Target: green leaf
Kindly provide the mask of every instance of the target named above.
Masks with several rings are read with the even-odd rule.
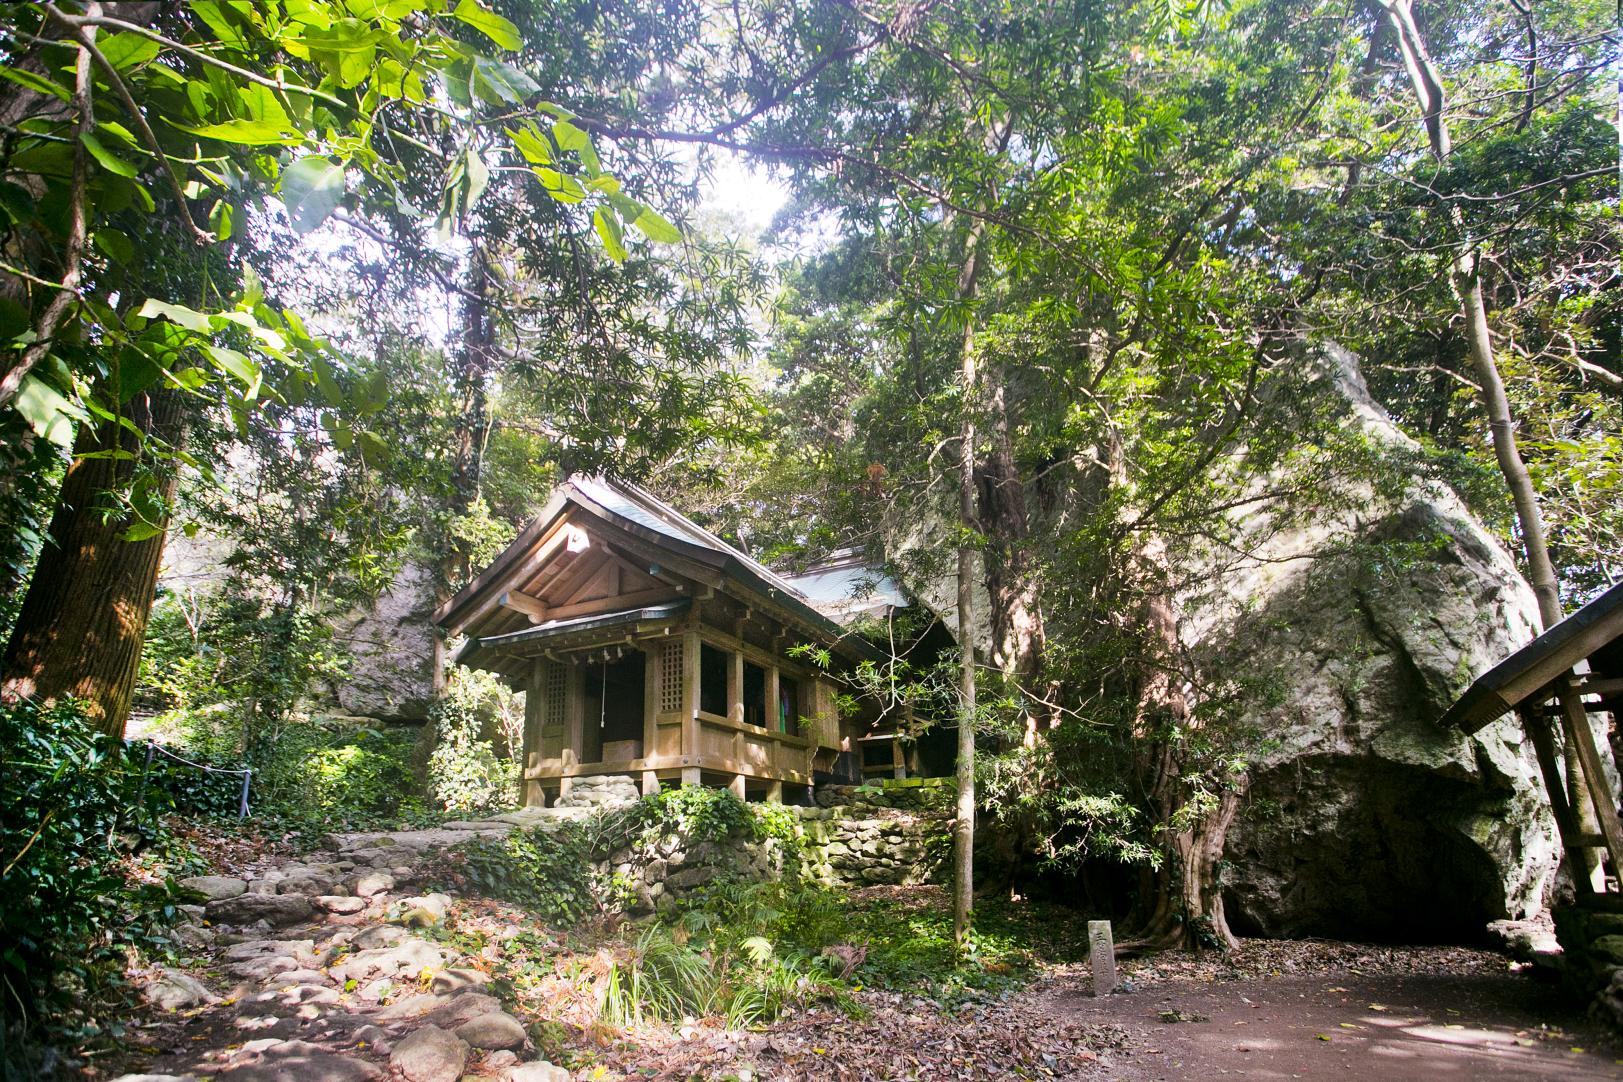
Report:
[[[490,175],[489,170],[476,152],[470,149],[466,155],[466,166],[465,170],[467,183],[464,206],[471,209],[476,203],[488,184]]]
[[[369,463],[375,465],[387,460],[389,452],[388,444],[379,436],[370,430],[362,429],[355,432],[355,437],[359,444],[365,460]]]
[[[84,132],[79,136],[83,145],[103,168],[117,175],[128,178],[136,177],[138,171],[136,167],[115,156],[105,148],[92,132]]]
[[[298,145],[304,141],[303,135],[291,129],[290,122],[237,119],[218,123],[199,126],[190,126],[168,122],[178,129],[197,136],[240,145]]]
[[[163,527],[144,521],[140,520],[127,527],[120,535],[120,539],[127,542],[136,542],[146,540],[164,533]]]
[[[679,229],[653,209],[645,206],[631,224],[652,241],[663,243],[678,243],[683,239]]]
[[[313,358],[312,369],[322,398],[330,407],[339,408],[345,405],[345,396],[336,379],[332,366],[323,358],[318,356]]]
[[[36,434],[62,447],[72,446],[73,438],[73,422],[86,419],[83,411],[47,383],[31,374],[25,377],[13,401],[14,408],[30,425]]]
[[[3,65],[0,69],[0,77],[26,88],[55,97],[64,102],[70,102],[72,97],[71,92],[66,88],[46,79],[35,73],[27,70]]]
[[[107,60],[120,72],[125,72],[155,58],[161,49],[158,43],[137,33],[121,32],[97,39],[97,45]]]
[[[212,317],[182,305],[174,304],[154,298],[148,298],[136,314],[148,318],[164,317],[184,328],[199,333],[208,334],[213,332]]]
[[[235,378],[244,385],[244,397],[251,401],[257,396],[260,387],[262,375],[259,365],[252,359],[239,352],[214,345],[205,344],[200,347],[203,353],[219,368]]]
[[[324,156],[314,155],[302,158],[288,166],[281,175],[280,192],[294,231],[302,236],[319,227],[339,204],[344,194],[345,176],[343,168]]]
[[[94,246],[110,259],[119,264],[129,264],[133,259],[135,252],[133,243],[128,236],[116,229],[98,228],[92,238]]]
[[[481,100],[491,104],[516,104],[540,91],[540,87],[528,75],[511,65],[482,56],[473,58],[468,83],[473,94]]]
[[[623,262],[627,254],[624,246],[622,227],[618,217],[611,208],[605,206],[595,209],[593,216],[594,227],[608,255],[617,263]]]
[[[454,11],[455,18],[480,31],[502,49],[513,51],[520,49],[523,43],[517,27],[510,21],[496,13],[486,10],[473,0],[461,0]]]
[[[541,181],[548,195],[559,202],[570,204],[582,202],[586,196],[585,190],[579,182],[573,177],[550,168],[536,167],[531,170]]]
[[[546,139],[531,127],[514,129],[510,128],[506,130],[514,145],[526,160],[535,165],[550,165],[553,161],[552,150]]]

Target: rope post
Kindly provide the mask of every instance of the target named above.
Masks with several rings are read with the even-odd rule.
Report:
[[[138,785],[137,802],[136,806],[138,811],[144,807],[144,803],[147,781],[156,750],[155,745],[149,740],[147,744],[143,765]]]
[[[244,819],[248,816],[249,808],[248,800],[252,770],[244,770],[240,794],[239,807],[239,819]]]

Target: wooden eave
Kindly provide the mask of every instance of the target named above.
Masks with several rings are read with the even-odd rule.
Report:
[[[1600,595],[1479,677],[1440,719],[1440,724],[1472,733],[1524,703],[1538,703],[1554,696],[1553,685],[1581,663],[1592,658],[1623,637],[1623,582]],[[1616,678],[1623,675],[1592,663],[1592,679],[1579,685],[1580,692],[1598,692],[1616,701]]]

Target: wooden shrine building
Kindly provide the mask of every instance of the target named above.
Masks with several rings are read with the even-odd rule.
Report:
[[[1535,751],[1554,818],[1571,869],[1583,868],[1587,850],[1601,850],[1609,859],[1612,885],[1623,871],[1623,824],[1591,716],[1623,713],[1623,583],[1609,589],[1482,675],[1444,715],[1441,724],[1472,733],[1514,709]],[[1576,871],[1573,876],[1581,904],[1586,898],[1618,908],[1617,890],[1609,890],[1610,899],[1595,898],[1592,885]],[[1569,791],[1592,807],[1599,832],[1585,832],[1580,825],[1580,807],[1569,800]],[[1570,748],[1579,766],[1576,778],[1565,779],[1559,742]]]
[[[718,538],[634,484],[578,475],[561,485],[544,510],[488,568],[434,614],[447,638],[463,637],[455,662],[497,673],[526,694],[523,770],[525,804],[549,803],[583,776],[618,774],[638,779],[645,794],[669,783],[726,785],[744,799],[803,800],[818,780],[859,781],[878,741],[885,773],[905,773],[902,752],[877,703],[860,702],[843,710],[831,672],[882,657],[873,645],[844,628],[840,620],[905,603],[894,584],[880,575],[822,570],[800,577],[815,596]],[[805,645],[828,653],[826,668],[802,657]],[[863,596],[851,596],[857,578],[863,578]]]

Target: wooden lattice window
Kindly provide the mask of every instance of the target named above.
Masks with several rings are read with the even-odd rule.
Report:
[[[554,663],[547,666],[543,678],[541,717],[543,726],[562,726],[565,718],[565,702],[566,670],[563,665]]]
[[[681,711],[683,704],[683,643],[678,639],[662,643],[659,658],[658,687],[659,693],[658,706],[659,712],[670,712]]]

